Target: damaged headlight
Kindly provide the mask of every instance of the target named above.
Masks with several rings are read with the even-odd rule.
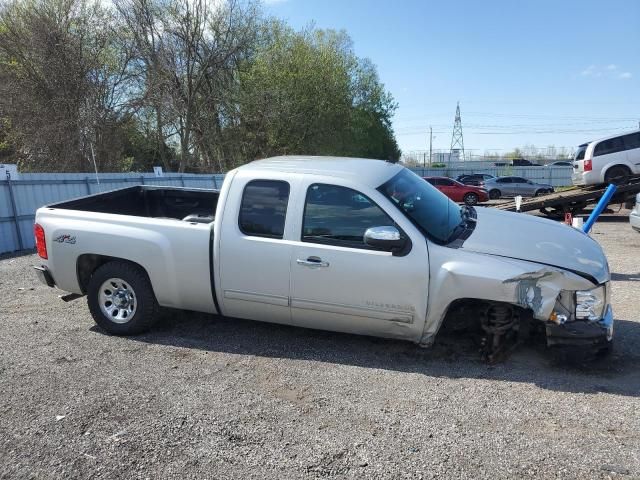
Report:
[[[605,285],[598,286],[600,287],[589,290],[575,292],[575,300],[576,308],[575,313],[576,319],[595,321],[602,319],[604,309],[606,305],[606,294]]]

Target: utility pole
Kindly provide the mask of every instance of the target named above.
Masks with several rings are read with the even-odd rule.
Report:
[[[429,164],[431,167],[432,163],[432,142],[433,138],[432,131],[432,127],[430,126],[430,132],[429,151]]]

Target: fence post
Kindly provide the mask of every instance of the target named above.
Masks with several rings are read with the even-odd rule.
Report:
[[[145,185],[145,180],[144,175],[141,175],[140,179],[141,183],[141,185]]]
[[[216,176],[214,175],[213,174],[213,179],[214,189],[218,189]]]
[[[185,187],[184,175],[181,175],[180,178],[182,187]]]
[[[90,181],[88,176],[86,176],[85,179],[85,181],[87,189],[87,195],[91,195]]]
[[[17,235],[19,250],[23,250],[24,248],[20,228],[18,216],[17,212],[17,208],[14,195],[10,172],[6,170],[6,175],[7,179],[10,198],[14,220],[14,223]]]

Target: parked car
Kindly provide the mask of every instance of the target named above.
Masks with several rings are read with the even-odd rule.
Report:
[[[635,205],[633,209],[630,214],[630,223],[633,229],[640,232],[640,193],[636,195],[636,200]]]
[[[533,166],[537,167],[542,166],[538,163],[529,161],[529,160],[522,158],[516,158],[511,161],[511,165],[514,166]]]
[[[484,181],[488,179],[495,178],[495,176],[490,174],[481,173],[479,174],[467,174],[459,175],[456,179],[457,181],[466,185],[472,185],[482,187],[484,186]]]
[[[485,188],[488,192],[491,199],[497,199],[504,196],[511,197],[519,195],[527,197],[537,196],[554,192],[554,187],[547,184],[536,183],[521,177],[509,176],[499,177],[485,181]]]
[[[594,185],[615,183],[620,184],[627,183],[630,176],[640,174],[640,130],[625,134],[608,137],[580,145],[576,152],[573,167],[572,181],[574,185]]]
[[[530,166],[537,167],[542,166],[538,163],[532,162],[528,160],[521,158],[516,158],[516,159],[494,162],[493,166],[498,167],[521,166]]]
[[[297,326],[409,340],[426,346],[431,345],[443,322],[455,328],[458,322],[476,321],[487,334],[487,349],[498,349],[506,341],[518,339],[531,328],[546,336],[548,346],[585,344],[598,349],[609,349],[613,333],[613,316],[609,294],[610,276],[607,260],[599,244],[583,232],[550,220],[494,209],[459,206],[413,172],[400,165],[382,161],[328,157],[278,157],[249,163],[227,173],[220,191],[148,186],[135,186],[38,208],[34,226],[39,263],[35,270],[43,283],[71,293],[65,300],[86,295],[90,313],[102,330],[119,335],[137,334],[152,327],[161,306]]]
[[[483,188],[470,185],[466,185],[455,180],[445,177],[424,177],[424,179],[452,200],[456,202],[463,202],[468,205],[475,205],[480,202],[485,202],[489,200],[488,192]]]
[[[571,166],[574,164],[570,161],[556,161],[546,165],[544,166],[549,167],[560,167]]]

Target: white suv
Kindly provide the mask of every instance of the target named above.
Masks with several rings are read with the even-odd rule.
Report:
[[[640,130],[634,132],[593,141],[579,146],[574,159],[572,179],[574,185],[592,185],[608,183],[622,184],[627,182],[629,176],[640,174]]]

